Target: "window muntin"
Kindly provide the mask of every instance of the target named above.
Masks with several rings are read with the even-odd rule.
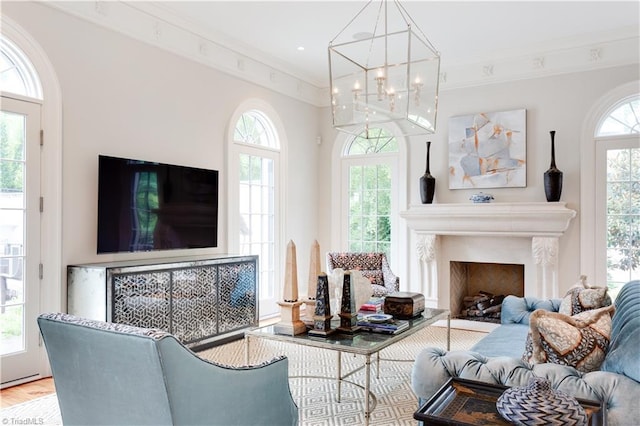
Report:
[[[608,149],[606,153],[607,168],[606,179],[607,192],[606,209],[607,243],[607,286],[615,292],[625,283],[634,279],[640,279],[640,148],[626,148],[624,149]]]
[[[255,145],[277,149],[279,148],[279,143],[272,125],[270,121],[262,112],[256,110],[252,110],[243,114],[235,125],[234,136],[234,142]]]
[[[634,279],[640,279],[640,145],[638,138],[640,134],[640,96],[636,94],[627,97],[616,103],[604,116],[596,130],[596,144],[600,147],[597,151],[597,165],[603,168],[605,172],[598,184],[604,187],[605,199],[597,201],[603,204],[596,229],[603,239],[604,246],[602,253],[605,259],[599,262],[606,262],[606,279],[610,295],[615,298],[620,288],[627,282]]]
[[[597,130],[596,135],[600,137],[605,136],[640,134],[640,96],[634,96],[615,105],[612,109],[606,116]]]
[[[21,95],[37,99],[43,99],[42,90],[39,78],[32,64],[14,44],[4,37],[0,36],[0,91]]]
[[[369,130],[369,138],[366,137],[366,132],[364,131],[348,143],[344,152],[346,156],[353,155],[364,155],[368,154],[398,152],[398,145],[395,136],[384,128],[375,128]]]
[[[238,147],[238,155],[235,160],[238,168],[238,212],[239,216],[238,235],[239,250],[241,254],[259,255],[260,316],[266,317],[277,313],[278,309],[276,302],[278,295],[278,288],[276,284],[278,260],[277,249],[278,238],[277,225],[277,175],[280,143],[273,123],[263,112],[254,109],[243,113],[235,124],[233,135],[233,143]]]
[[[363,132],[345,145],[344,155],[348,165],[347,177],[348,227],[347,245],[349,251],[360,252],[383,252],[391,259],[392,211],[392,197],[393,177],[391,156],[398,153],[398,143],[394,135],[386,129],[380,128],[369,129],[369,139]]]

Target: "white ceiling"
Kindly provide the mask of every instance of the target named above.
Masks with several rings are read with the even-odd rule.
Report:
[[[555,51],[625,38],[640,36],[640,1],[487,1],[422,1],[408,0],[401,2],[405,9],[441,54],[441,69],[484,61],[492,61],[529,54],[540,54],[548,50]],[[205,1],[135,2],[135,7],[173,23],[177,22],[199,35],[205,35],[216,42],[319,87],[328,87],[328,44],[366,4],[366,1],[237,1]],[[361,31],[373,32],[373,22]],[[298,46],[304,46],[304,51],[297,50]],[[373,0],[374,7],[380,0]]]

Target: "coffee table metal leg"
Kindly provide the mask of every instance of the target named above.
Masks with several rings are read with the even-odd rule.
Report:
[[[449,314],[447,317],[447,351],[451,350],[450,349],[450,344],[451,336],[450,332],[451,330],[450,323],[451,319],[451,315]]]
[[[337,402],[341,402],[341,385],[342,381],[341,368],[341,352],[337,350]]]
[[[370,378],[371,356],[366,354],[365,365],[365,426],[368,426],[369,422],[370,412]],[[379,363],[379,358],[378,361]]]
[[[380,351],[376,352],[376,378],[378,379],[381,377],[379,376],[380,370]]]
[[[249,347],[249,336],[245,336],[244,338],[245,344],[245,365],[249,365],[250,361],[250,357],[249,352],[250,348]]]

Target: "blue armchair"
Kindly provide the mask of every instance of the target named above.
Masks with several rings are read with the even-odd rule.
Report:
[[[65,425],[226,425],[296,425],[298,421],[298,409],[291,397],[288,379],[288,358],[280,357],[256,366],[232,367],[209,362],[198,357],[170,334],[163,331],[83,319],[66,314],[56,313],[39,315],[38,322],[45,343],[51,366],[62,418]]]

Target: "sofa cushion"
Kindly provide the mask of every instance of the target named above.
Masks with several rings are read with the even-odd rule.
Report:
[[[503,300],[501,312],[501,324],[520,324],[529,325],[529,318],[531,313],[538,309],[543,309],[549,311],[558,312],[561,303],[561,299],[541,299],[533,297],[518,297],[511,295],[509,295]]]
[[[524,350],[524,345],[529,329],[529,325],[517,324],[505,324],[496,328],[474,345],[470,350],[487,357],[505,356],[520,359]]]
[[[575,287],[570,289],[562,300],[560,305],[559,312],[566,315],[572,316],[588,310],[600,308],[611,305],[611,299],[607,293],[607,287],[593,287],[589,288],[581,287]]]
[[[572,316],[540,310],[534,312],[530,318],[530,332],[527,337],[523,356],[523,360],[532,364],[545,363],[549,362],[559,364],[572,366],[583,373],[598,370],[605,357],[609,342],[611,330],[611,315],[615,308],[612,306],[591,310]]]
[[[640,345],[640,281],[634,281],[624,286],[615,301],[616,313],[613,317],[611,339],[608,352],[604,361],[601,367],[603,371],[622,374],[640,383],[640,356],[638,356]]]

